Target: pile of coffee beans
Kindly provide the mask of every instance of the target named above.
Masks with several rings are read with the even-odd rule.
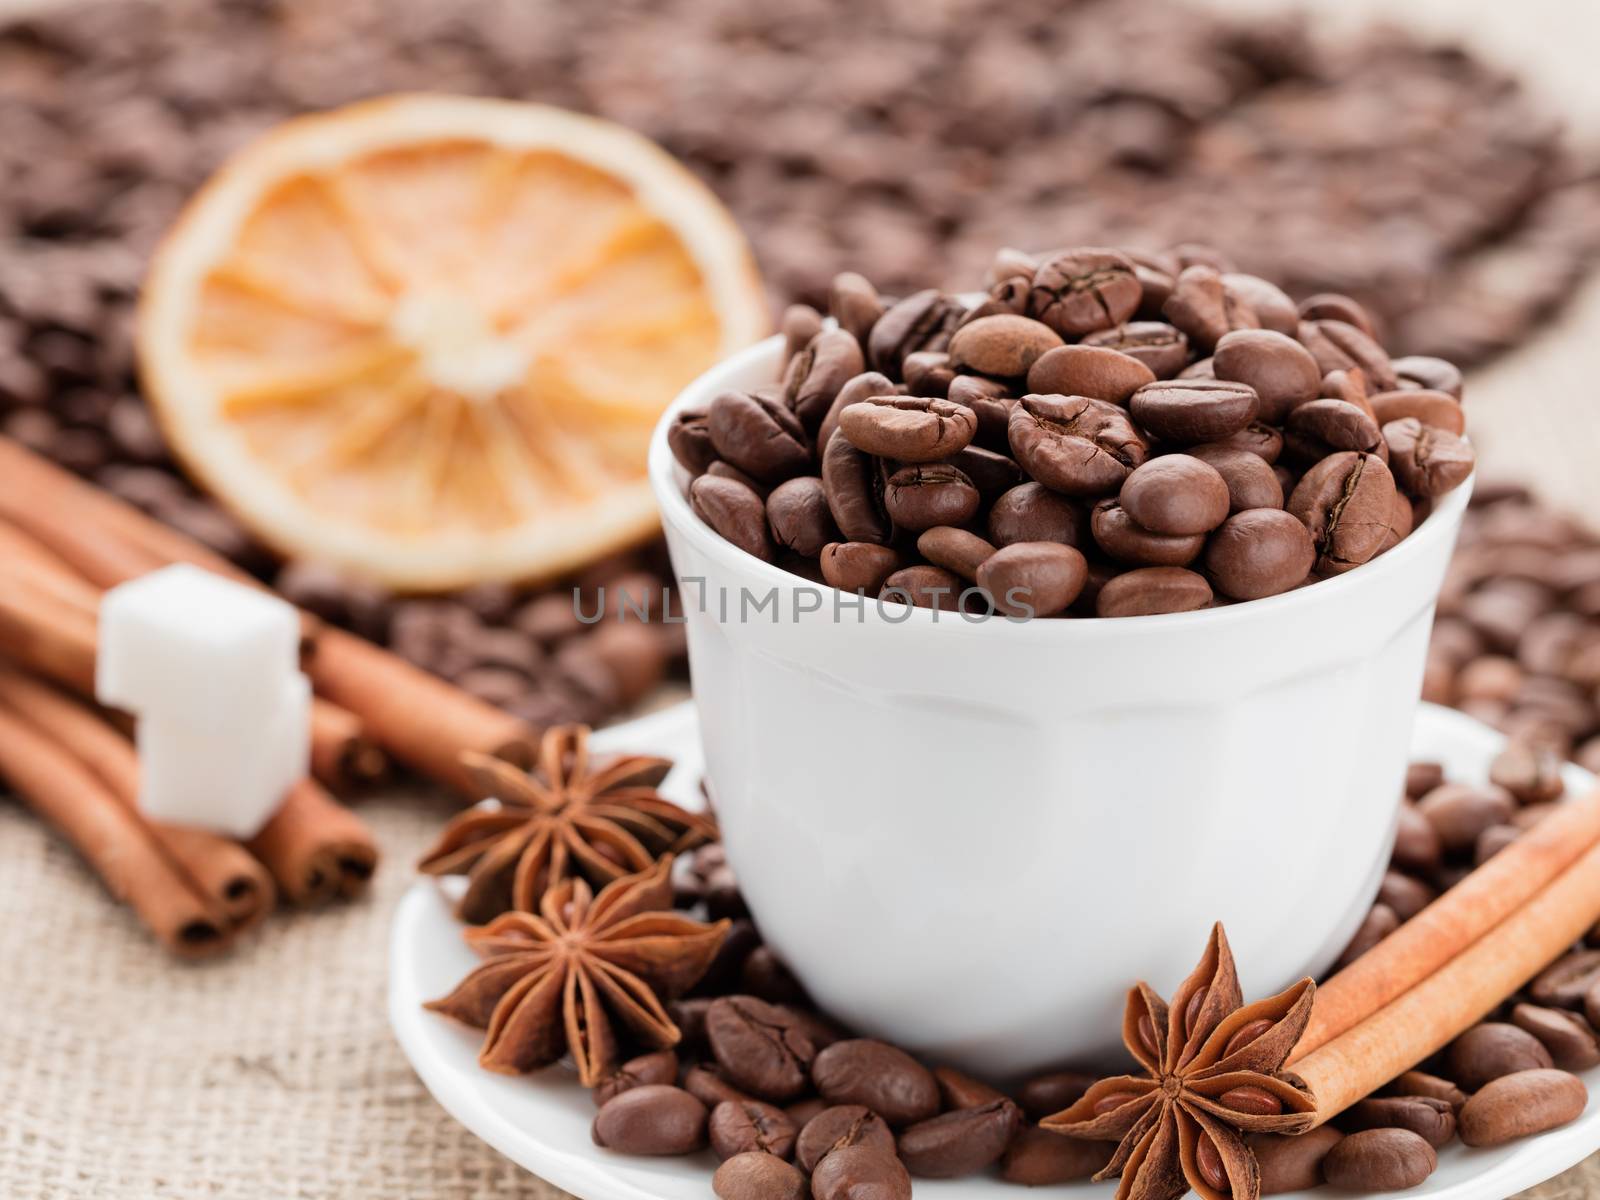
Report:
[[[1425,699],[1456,706],[1517,739],[1542,746],[1593,771],[1600,771],[1600,538],[1575,519],[1541,505],[1521,486],[1500,485],[1477,488],[1440,596],[1424,687]]]
[[[787,356],[778,385],[717,395],[706,408],[680,411],[669,431],[672,451],[691,477],[688,496],[699,517],[742,550],[843,590],[936,608],[996,611],[1013,616],[1146,616],[1269,597],[1363,565],[1398,543],[1475,465],[1464,431],[1460,372],[1441,358],[1389,358],[1364,307],[1348,296],[1324,292],[1299,302],[1210,249],[1190,244],[1162,254],[1081,246],[1033,256],[1005,249],[990,267],[988,295],[971,304],[932,288],[889,300],[860,274],[842,273],[831,284],[827,316],[799,305],[786,314]]]

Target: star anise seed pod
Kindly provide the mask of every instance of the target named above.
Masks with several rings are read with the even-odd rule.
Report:
[[[499,807],[479,806],[455,817],[419,863],[419,870],[432,875],[468,874],[470,882],[457,908],[461,919],[479,925],[509,910],[535,912],[545,891],[568,878],[581,877],[597,887],[650,867],[660,854],[678,854],[715,839],[716,824],[665,799],[655,789],[671,768],[671,760],[643,755],[624,755],[591,762],[588,727],[563,725],[545,733],[531,771],[487,755],[467,753],[461,759],[475,775],[485,796],[499,801]]]
[[[478,1062],[488,1070],[517,1075],[551,1064],[570,1051],[583,1086],[592,1087],[618,1066],[623,1031],[649,1050],[673,1047],[682,1037],[661,1002],[682,994],[702,977],[727,934],[728,920],[707,926],[672,910],[671,859],[665,856],[648,871],[612,882],[596,896],[584,879],[565,879],[543,895],[539,914],[510,912],[464,934],[484,960],[446,997],[425,1007],[486,1031]]]
[[[1191,1188],[1204,1200],[1259,1200],[1260,1168],[1241,1134],[1260,1132],[1301,1134],[1314,1124],[1316,1103],[1307,1088],[1280,1071],[1309,1021],[1316,985],[1307,978],[1276,996],[1244,1007],[1235,966],[1221,923],[1215,926],[1202,961],[1175,993],[1170,1008],[1143,982],[1130,991],[1123,1024],[1123,1042],[1148,1075],[1102,1079],[1069,1108],[1042,1121],[1042,1127],[1077,1138],[1120,1141],[1112,1160],[1096,1179],[1122,1177],[1115,1200],[1175,1200]]]

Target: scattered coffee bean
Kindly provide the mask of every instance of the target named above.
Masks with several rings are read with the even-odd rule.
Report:
[[[972,409],[939,398],[883,396],[853,404],[839,414],[839,430],[856,448],[866,453],[912,463],[928,463],[949,456],[969,444],[976,431],[976,418]]]
[[[1113,404],[1084,397],[1029,395],[1022,398],[1011,413],[1008,429],[1009,445],[1019,464],[1044,486],[1067,495],[1092,496],[1119,487],[1132,469],[1145,461],[1147,445],[1134,428],[1123,409]]]
[[[1217,470],[1200,459],[1184,454],[1171,454],[1147,461],[1131,472],[1121,486],[1118,499],[1126,513],[1145,530],[1162,535],[1185,535],[1206,533],[1220,525],[1229,515],[1230,495],[1227,484]]]
[[[708,409],[707,432],[720,457],[762,484],[775,484],[809,469],[813,461],[807,436],[798,418],[778,398],[754,392],[724,392],[715,398]]]
[[[1545,970],[1528,985],[1527,992],[1534,1001],[1544,1005],[1576,1009],[1581,1008],[1589,991],[1600,982],[1600,949],[1586,949],[1571,952]]]
[[[731,996],[714,1001],[707,1013],[707,1036],[713,1053],[729,1082],[760,1099],[781,1102],[795,1098],[805,1088],[816,1050],[800,1023],[790,1011],[749,996]]]
[[[1455,1108],[1447,1101],[1425,1096],[1386,1096],[1368,1098],[1353,1105],[1340,1119],[1342,1126],[1352,1131],[1385,1128],[1403,1128],[1419,1135],[1437,1150],[1453,1139],[1456,1127]]]
[[[1063,346],[1061,335],[1041,322],[1017,315],[995,315],[980,318],[962,326],[952,335],[949,345],[950,362],[954,369],[998,378],[1020,378],[1028,375],[1036,362],[1048,353]]]
[[[894,1154],[872,1147],[860,1145],[843,1147],[832,1151],[816,1166],[811,1179],[813,1200],[910,1200],[913,1188],[906,1168]]]
[[[1029,394],[1082,396],[1122,405],[1141,387],[1156,380],[1157,376],[1145,362],[1115,348],[1086,344],[1060,345],[1046,352],[1035,361],[1027,373],[1026,386]]]
[[[931,563],[951,571],[970,581],[976,581],[978,567],[996,551],[996,547],[977,535],[966,530],[949,526],[940,526],[925,530],[917,539],[917,550]]]
[[[772,561],[773,549],[768,530],[766,507],[761,498],[752,488],[736,481],[711,475],[702,475],[692,482],[689,489],[689,499],[694,512],[721,536],[749,554],[764,561]]]
[[[611,1075],[591,1090],[592,1097],[597,1107],[602,1107],[611,1099],[625,1091],[642,1086],[656,1084],[670,1084],[676,1081],[679,1066],[676,1054],[670,1049],[639,1056],[626,1062]]]
[[[1082,553],[1070,546],[1048,542],[1013,542],[985,558],[975,572],[976,583],[988,594],[997,610],[1011,616],[1049,616],[1064,611],[1082,591],[1087,578],[1087,563]]]
[[[1070,1138],[1033,1126],[1021,1129],[1001,1159],[1001,1176],[1006,1182],[1034,1187],[1088,1179],[1106,1166],[1115,1147],[1114,1143]]]
[[[1143,292],[1131,260],[1119,251],[1097,248],[1066,250],[1041,263],[1034,273],[1028,295],[1028,313],[1062,335],[1075,337],[1121,324],[1133,316]]]
[[[593,1122],[592,1135],[595,1144],[621,1153],[644,1156],[674,1156],[692,1153],[706,1146],[707,1111],[705,1105],[688,1092],[673,1086],[649,1084],[621,1092],[601,1107]]]
[[[987,524],[988,539],[997,547],[1022,542],[1056,542],[1081,549],[1090,543],[1087,513],[1081,505],[1035,482],[1027,482],[1011,488],[995,501],[990,511]]]
[[[1172,378],[1189,362],[1188,336],[1174,326],[1158,321],[1136,321],[1086,335],[1080,345],[1115,350],[1142,363],[1158,379]],[[1065,390],[1056,388],[1042,389],[1033,386],[1030,381],[1029,391],[1060,391],[1064,394],[1095,394],[1074,389]],[[1103,399],[1113,399],[1108,396],[1099,396]],[[1117,402],[1126,402],[1124,397]]]
[[[1438,1076],[1412,1069],[1401,1074],[1384,1089],[1384,1094],[1394,1096],[1422,1096],[1442,1101],[1449,1104],[1453,1111],[1458,1111],[1467,1098],[1466,1093],[1450,1081]]]
[[[1475,467],[1475,455],[1469,442],[1447,430],[1424,424],[1417,418],[1408,416],[1388,423],[1382,427],[1382,436],[1387,444],[1390,467],[1398,481],[1409,493],[1423,499],[1432,499],[1445,494],[1466,480]]]
[[[1343,1140],[1344,1134],[1331,1125],[1324,1125],[1300,1135],[1252,1134],[1246,1139],[1259,1164],[1261,1195],[1275,1195],[1314,1188],[1323,1181],[1322,1164],[1330,1150]]]
[[[1386,1128],[1352,1133],[1334,1144],[1322,1158],[1322,1174],[1326,1182],[1338,1188],[1361,1192],[1383,1192],[1403,1190],[1418,1186],[1437,1169],[1437,1156],[1433,1147],[1422,1137],[1408,1129]]]
[[[753,1100],[725,1100],[711,1110],[708,1123],[708,1135],[710,1146],[719,1159],[726,1160],[740,1154],[755,1151],[786,1159],[793,1153],[797,1132],[791,1120],[783,1110],[767,1103]]]
[[[813,1082],[821,1095],[835,1105],[861,1104],[881,1116],[893,1126],[903,1126],[927,1119],[939,1111],[939,1090],[933,1074],[906,1053],[881,1041],[857,1039],[836,1043],[819,1053],[812,1068]]]
[[[888,578],[898,570],[901,564],[900,555],[891,547],[865,542],[832,543],[824,547],[820,560],[823,577],[829,585],[842,591],[877,596]]]
[[[1385,904],[1394,911],[1398,919],[1403,923],[1414,917],[1437,898],[1437,892],[1427,884],[1400,871],[1390,870],[1385,875],[1379,889],[1378,901]]]
[[[1446,850],[1461,851],[1474,847],[1478,837],[1491,826],[1508,822],[1516,807],[1508,793],[1494,785],[1477,786],[1455,783],[1446,783],[1423,796],[1417,803],[1420,812],[1433,826]]]
[[[808,1173],[815,1170],[817,1164],[833,1150],[848,1146],[864,1146],[889,1154],[895,1153],[895,1136],[884,1119],[859,1104],[827,1107],[801,1128],[796,1145],[796,1157],[799,1164]]]
[[[1091,512],[1090,527],[1095,543],[1114,560],[1132,566],[1183,566],[1193,562],[1207,544],[1204,535],[1160,535],[1144,529],[1131,519],[1118,500],[1101,500]]]
[[[1514,1006],[1511,1013],[1512,1023],[1535,1036],[1548,1052],[1554,1066],[1562,1070],[1581,1071],[1600,1065],[1600,1037],[1585,1016],[1567,1010],[1521,1003]]]
[[[1317,554],[1316,568],[1328,574],[1341,573],[1372,560],[1383,548],[1391,526],[1395,482],[1387,467],[1376,455],[1343,451],[1324,458],[1308,471],[1291,494],[1287,507],[1310,531]]]
[[[898,570],[885,579],[879,594],[879,598],[917,607],[957,612],[961,606],[961,598],[967,587],[960,577],[940,567],[920,564]]]
[[[1155,437],[1179,445],[1188,445],[1225,439],[1245,429],[1257,416],[1259,401],[1253,389],[1245,385],[1216,379],[1188,379],[1184,380],[1159,380],[1140,389],[1129,399],[1129,410],[1140,425]]]
[[[1260,599],[1296,588],[1308,578],[1317,560],[1317,548],[1305,523],[1280,508],[1256,508],[1233,514],[1218,528],[1206,548],[1205,567],[1219,592],[1236,600]]]
[[[1470,1093],[1477,1091],[1490,1081],[1508,1074],[1553,1066],[1551,1055],[1534,1035],[1515,1025],[1502,1022],[1486,1022],[1467,1030],[1450,1045],[1447,1052],[1448,1075],[1464,1090]]]
[[[889,477],[885,483],[884,505],[895,527],[912,532],[919,532],[943,525],[961,526],[977,511],[980,499],[978,490],[964,473],[952,466],[941,464],[906,466]]]
[[[1588,1093],[1583,1080],[1565,1071],[1546,1068],[1525,1070],[1502,1076],[1484,1084],[1462,1107],[1458,1121],[1462,1142],[1475,1147],[1496,1146],[1515,1139],[1548,1131],[1569,1123],[1581,1115],[1587,1105]]]
[[[777,486],[766,499],[766,511],[772,539],[777,545],[809,558],[819,557],[825,545],[838,540],[838,532],[829,509],[823,480],[814,476],[798,476]]]
[[[950,1067],[934,1068],[934,1075],[939,1087],[944,1107],[953,1110],[975,1108],[1009,1098],[999,1090]]]
[[[1219,341],[1213,360],[1216,379],[1247,385],[1258,397],[1260,419],[1281,425],[1296,407],[1317,398],[1322,381],[1322,373],[1310,352],[1291,336],[1265,329],[1247,329],[1228,333]]]
[[[761,1152],[746,1152],[727,1159],[718,1168],[712,1178],[712,1190],[719,1200],[808,1200],[810,1193],[807,1178],[790,1163]]]
[[[954,1110],[910,1125],[899,1136],[897,1145],[900,1158],[912,1175],[927,1178],[958,1178],[978,1173],[999,1160],[1009,1146],[1021,1123],[1020,1109],[1009,1100],[1003,1098],[975,1107]]]
[[[846,382],[862,373],[865,364],[861,344],[856,336],[844,329],[837,328],[820,331],[788,363],[784,376],[783,401],[806,429],[814,431],[818,429],[837,395]]]
[[[1213,599],[1212,589],[1203,576],[1180,567],[1148,567],[1127,571],[1108,580],[1100,589],[1095,600],[1095,614],[1104,617],[1142,616],[1193,611],[1207,607]]]
[[[1334,970],[1342,969],[1357,960],[1401,926],[1400,921],[1392,909],[1381,903],[1377,903],[1371,909],[1335,964]]]

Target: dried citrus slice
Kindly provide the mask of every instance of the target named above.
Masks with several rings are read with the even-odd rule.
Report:
[[[140,307],[139,350],[145,389],[172,444],[191,471],[265,540],[287,553],[337,565],[401,590],[439,589],[488,579],[545,578],[646,536],[657,519],[644,474],[648,434],[671,397],[709,365],[766,332],[766,303],[744,239],[719,201],[660,148],[619,126],[546,107],[457,97],[408,94],[289,121],[234,157],[190,203],[155,258]]]

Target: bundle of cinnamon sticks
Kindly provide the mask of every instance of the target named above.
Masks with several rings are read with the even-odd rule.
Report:
[[[266,827],[245,846],[216,835],[146,822],[133,807],[139,770],[126,719],[93,704],[97,613],[102,590],[175,562],[189,563],[261,587],[221,556],[10,441],[0,437],[0,778],[75,846],[117,897],[127,903],[166,946],[187,957],[220,952],[270,911],[278,894],[295,903],[312,903],[361,891],[375,868],[378,848],[363,822],[331,796],[381,777],[392,757],[474,799],[458,758],[464,749],[516,756],[528,753],[534,734],[523,723],[364,641],[303,614],[303,665],[318,693],[313,712],[312,777],[293,788]]]

